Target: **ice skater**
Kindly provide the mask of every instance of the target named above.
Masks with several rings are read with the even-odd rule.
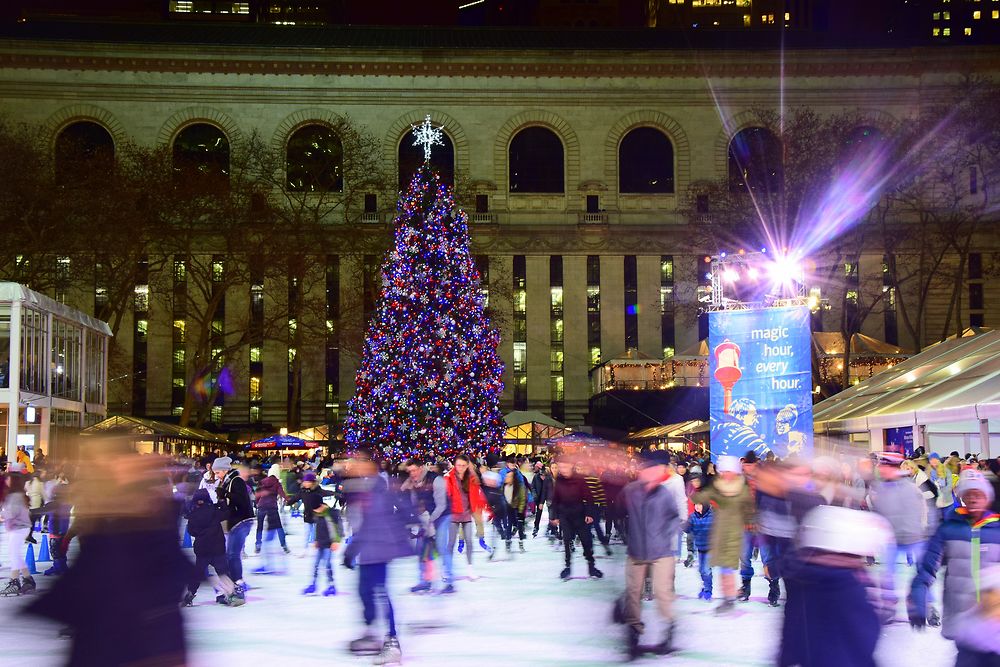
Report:
[[[214,569],[219,582],[219,588],[222,592],[215,600],[221,604],[234,607],[241,606],[246,601],[235,593],[235,585],[231,578],[226,551],[226,539],[221,525],[227,516],[227,511],[220,504],[212,503],[207,489],[199,489],[193,494],[190,508],[187,514],[188,530],[193,540],[193,549],[196,559],[181,606],[191,607],[209,565]]]

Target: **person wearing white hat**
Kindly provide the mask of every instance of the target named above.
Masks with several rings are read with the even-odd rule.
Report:
[[[715,516],[710,535],[710,560],[712,567],[722,568],[721,578],[724,601],[716,609],[716,613],[724,613],[732,609],[736,596],[736,571],[740,566],[740,556],[743,544],[744,527],[753,520],[754,504],[750,491],[744,479],[740,460],[734,456],[723,455],[718,457],[716,465],[718,473],[711,485],[694,493],[691,498],[693,503],[705,505],[713,503]]]
[[[867,572],[866,559],[880,554],[892,539],[892,531],[885,519],[874,513],[821,504],[806,513],[798,530],[795,557],[787,561],[782,571],[787,597],[778,667],[802,666],[807,667],[850,665],[854,667],[875,667],[874,653],[880,634],[880,622],[869,592],[873,582]]]
[[[968,611],[981,601],[983,576],[990,567],[1000,564],[1000,515],[990,510],[994,492],[991,484],[980,471],[966,470],[961,473],[955,492],[964,505],[948,513],[931,538],[910,590],[908,609],[910,624],[917,629],[923,629],[927,619],[927,602],[928,592],[942,566],[946,567],[944,579],[942,635],[952,640],[957,636],[960,614]]]

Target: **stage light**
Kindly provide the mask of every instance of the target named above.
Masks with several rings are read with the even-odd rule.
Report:
[[[796,282],[801,282],[802,274],[802,270],[797,261],[787,256],[779,256],[769,267],[770,276],[775,285],[790,286]]]
[[[707,280],[711,280],[712,278],[712,274],[710,273],[706,273],[705,275],[705,279]]]
[[[726,256],[726,252],[721,252],[720,254],[720,258],[725,258]]]
[[[727,282],[734,283],[739,280],[739,274],[735,270],[730,268],[726,268],[723,273],[723,277]]]
[[[750,267],[748,270],[748,277],[752,280],[756,281],[759,276],[759,270],[755,267]]]

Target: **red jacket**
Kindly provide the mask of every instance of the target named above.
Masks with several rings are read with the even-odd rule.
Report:
[[[466,472],[469,479],[469,495],[470,509],[473,514],[481,513],[486,507],[486,501],[482,491],[479,479],[475,472],[471,468]],[[461,491],[457,474],[454,468],[445,475],[447,493],[452,513],[457,515],[463,511],[461,496]]]

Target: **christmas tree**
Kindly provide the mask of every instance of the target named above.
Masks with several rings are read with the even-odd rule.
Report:
[[[424,145],[425,159],[398,204],[394,243],[381,267],[381,291],[365,337],[363,356],[345,426],[348,448],[366,445],[393,462],[412,457],[454,456],[460,453],[479,454],[500,449],[504,426],[499,407],[503,367],[497,351],[500,338],[486,316],[478,271],[470,254],[466,213],[456,208],[451,191],[428,165],[430,150],[441,130],[431,126],[429,117],[414,130],[418,142]]]

